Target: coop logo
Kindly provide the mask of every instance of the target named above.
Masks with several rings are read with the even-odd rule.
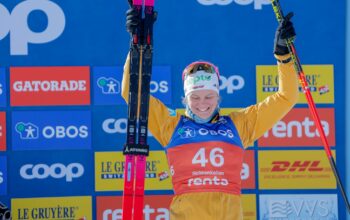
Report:
[[[338,219],[338,212],[337,195],[333,194],[318,194],[308,195],[302,194],[304,195],[260,195],[260,212],[262,216],[270,219],[298,219],[302,220],[313,219]]]
[[[146,220],[157,219],[168,220],[170,219],[169,212],[169,208],[172,196],[168,195],[154,195],[150,196],[145,196],[144,206],[143,210],[144,218],[142,219]],[[96,204],[97,220],[117,220],[122,219],[122,198],[119,196],[98,196],[96,199]]]
[[[261,10],[263,6],[263,5],[267,5],[271,4],[270,0],[196,0],[201,4],[207,6],[214,5],[218,5],[225,6],[230,4],[234,2],[235,3],[239,5],[245,6],[247,5],[254,4],[254,9],[257,10]]]
[[[13,112],[13,126],[15,131],[12,135],[13,139],[13,149],[16,150],[41,149],[67,149],[71,148],[80,149],[89,149],[91,146],[91,122],[90,113],[86,111],[74,111],[72,112]],[[28,117],[32,119],[32,121],[28,121]]]
[[[65,17],[64,13],[60,7],[55,3],[51,1],[43,0],[28,0],[20,3],[14,7],[10,13],[4,5],[0,4],[0,20],[4,22],[0,22],[0,40],[5,38],[9,33],[10,37],[10,55],[28,55],[28,44],[41,44],[48,43],[58,38],[63,32],[65,28]],[[43,31],[39,32],[31,30],[28,24],[28,18],[32,11],[42,11],[46,16],[45,21],[47,18],[47,26]]]
[[[320,134],[313,119],[309,115],[309,109],[303,108],[299,108],[297,109],[292,109],[282,120],[278,122],[258,140],[258,145],[262,147],[267,146],[269,147],[274,146],[323,146],[320,138]],[[334,109],[330,108],[321,108],[323,109],[318,109],[318,113],[321,120],[321,124],[324,130],[326,136],[330,145],[331,146],[335,146],[335,134],[334,113]]]
[[[243,77],[238,75],[231,75],[233,76],[229,76],[228,78],[224,76],[220,76],[220,90],[223,90],[227,92],[225,93],[231,94],[235,91],[237,91],[243,89],[245,82]]]
[[[40,179],[54,178],[55,179],[65,179],[66,182],[71,182],[75,179],[81,177],[84,173],[84,168],[82,164],[78,163],[71,163],[66,166],[66,165],[59,163],[55,163],[51,165],[43,164],[27,164],[23,165],[20,169],[20,174],[22,178],[27,180]]]
[[[12,199],[11,203],[12,215],[13,219],[28,220],[34,219],[41,220],[51,219],[70,220],[83,220],[92,219],[92,202],[91,197],[87,196],[77,197],[59,197],[37,198]]]
[[[7,193],[7,158],[4,156],[0,156],[0,195],[6,195]]]
[[[65,67],[10,67],[11,103],[12,106],[32,106],[55,105],[86,105],[90,104],[90,78],[89,67],[85,66]]]
[[[100,77],[99,79],[98,77],[97,84],[98,86],[101,90],[103,94],[116,94],[120,93],[120,82],[115,79],[111,77],[109,78],[104,77]]]
[[[117,133],[122,134],[126,134],[127,132],[127,119],[125,118],[116,119],[114,118],[106,118],[102,123],[102,130],[108,134],[115,134]],[[148,136],[152,136],[152,135],[148,130]]]
[[[6,151],[6,135],[7,131],[6,126],[6,112],[0,112],[0,151]]]

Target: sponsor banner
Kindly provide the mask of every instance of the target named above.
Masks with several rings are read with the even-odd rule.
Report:
[[[319,103],[334,104],[334,70],[333,65],[303,65],[303,68],[311,94],[315,103]],[[278,91],[278,77],[277,66],[256,66],[257,80],[257,100],[260,101],[264,100],[266,97]],[[302,103],[304,104],[308,103],[305,94],[304,94],[301,86],[299,86],[299,91],[300,91],[298,103]]]
[[[38,219],[47,220],[49,219],[54,220],[77,220],[92,219],[92,200],[90,196],[78,196],[74,197],[56,197],[34,198],[15,198],[11,200],[11,204],[12,214],[13,219],[24,220],[40,220]]]
[[[9,188],[9,193],[13,197],[52,196],[65,194],[66,195],[79,195],[91,193],[93,189],[93,162],[91,153],[85,150],[79,151],[42,151],[39,153],[35,151],[16,152],[9,161],[9,166],[12,170],[11,175],[9,175],[9,181],[16,183],[16,187]]]
[[[254,194],[242,194],[242,198],[243,212],[244,220],[256,220],[257,218],[257,212],[256,199],[256,195]]]
[[[258,140],[258,146],[264,147],[268,147],[295,146],[323,146],[321,138],[309,109],[305,108],[294,108],[281,120],[277,122],[274,126],[261,137]],[[317,111],[326,136],[330,146],[335,146],[335,117],[333,108],[318,108]]]
[[[104,150],[113,151],[122,151],[123,147],[126,142],[127,124],[127,106],[120,106],[117,108],[102,108],[98,109],[93,112],[93,142],[94,148],[100,151],[106,151]],[[150,131],[148,131],[148,139],[147,141],[149,145],[151,150],[160,150],[164,149],[161,146],[152,135]]]
[[[248,7],[255,10],[261,10],[266,8],[271,2],[268,0],[249,0],[245,1],[237,0],[197,0],[197,2],[203,6],[213,6],[217,5],[222,6],[230,6],[231,4],[237,6],[243,6]]]
[[[94,105],[126,105],[125,101],[121,95],[123,67],[93,67],[94,95]],[[171,104],[172,97],[171,94],[171,71],[170,66],[154,66],[152,70],[152,79],[150,83],[150,90],[151,94],[159,99],[166,104]]]
[[[259,188],[262,189],[336,189],[336,182],[327,157],[323,150],[305,150],[303,151],[261,151],[258,153],[259,167]],[[333,155],[335,156],[335,152],[333,151]]]
[[[4,156],[0,156],[0,195],[6,195],[7,193],[7,158]]]
[[[325,220],[327,219],[338,220],[338,199],[336,194],[303,194],[293,195],[280,194],[276,195],[260,195],[260,208],[259,206],[260,214],[260,220],[277,220],[281,219],[292,220],[298,219],[299,220],[314,220],[318,219]]]
[[[144,207],[143,211],[144,215],[144,220],[169,220],[170,218],[169,212],[169,208],[173,195],[146,195],[144,198]],[[96,196],[96,208],[97,220],[117,220],[122,219],[122,196]]]
[[[11,106],[40,106],[63,105],[90,105],[90,70],[88,66],[62,67],[10,67]]]
[[[95,152],[95,191],[123,191],[124,175],[124,168],[125,158],[122,152]],[[172,186],[170,174],[165,153],[164,151],[150,151],[150,154],[147,158],[145,181],[145,190],[172,190]]]
[[[23,150],[66,149],[91,149],[91,115],[90,111],[29,111],[27,112],[21,111],[12,112],[12,144],[13,150]]]
[[[246,150],[244,153],[244,157],[241,174],[242,184],[242,189],[254,189],[256,188],[255,179],[255,163],[254,150]]]
[[[0,67],[0,107],[6,107],[7,105],[7,91],[6,74],[6,69]]]
[[[7,135],[6,137],[7,132],[6,123],[6,112],[0,112],[0,151],[6,151],[7,146],[6,148],[7,143],[6,139]]]

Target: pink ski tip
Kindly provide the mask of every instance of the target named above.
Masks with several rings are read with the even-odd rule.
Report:
[[[133,0],[133,5],[142,5],[143,1],[141,0]]]
[[[154,6],[154,0],[145,0],[145,6]]]

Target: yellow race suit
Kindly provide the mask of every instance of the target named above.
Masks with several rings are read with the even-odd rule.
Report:
[[[235,112],[230,113],[228,116],[232,121],[239,135],[243,148],[246,148],[268,130],[285,115],[296,103],[298,99],[298,79],[292,62],[287,63],[278,63],[279,85],[279,90],[262,101],[256,104]],[[175,190],[175,195],[170,206],[170,220],[243,220],[243,214],[240,193],[230,193],[219,191],[207,191],[190,192],[177,194]],[[176,128],[183,117],[179,114],[173,115],[169,114],[168,108],[159,100],[151,95],[149,106],[149,120],[148,125],[149,129],[158,142],[164,147],[168,145],[172,138]],[[129,55],[124,66],[122,88],[122,95],[125,100],[128,101],[129,79]],[[282,60],[289,58],[289,54],[284,56],[276,56],[277,59]],[[181,156],[177,159],[181,160]]]

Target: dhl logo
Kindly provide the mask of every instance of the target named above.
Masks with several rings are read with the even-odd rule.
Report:
[[[308,160],[310,161],[294,161],[293,163],[289,161],[273,161],[272,164],[273,168],[272,166],[271,172],[283,172],[287,171],[290,172],[294,172],[298,171],[301,172],[306,171],[315,172],[319,172],[324,170],[324,168],[320,167],[319,168],[321,161],[312,161]]]

